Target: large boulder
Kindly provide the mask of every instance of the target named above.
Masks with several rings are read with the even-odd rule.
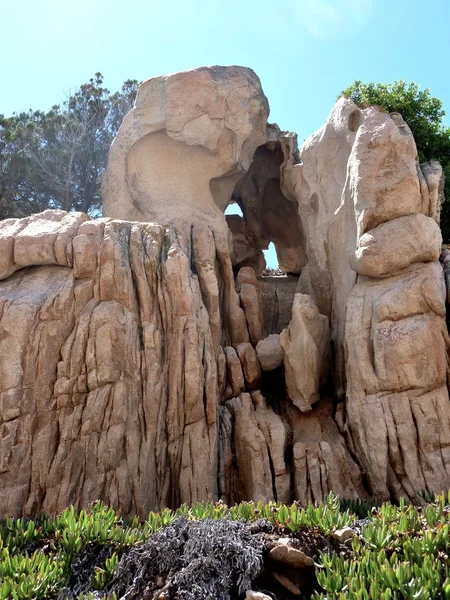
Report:
[[[360,274],[372,277],[389,277],[412,264],[437,260],[441,252],[442,236],[438,225],[433,218],[420,214],[412,214],[383,223],[359,237],[354,259],[352,263],[355,271]]]
[[[284,352],[284,362],[286,373],[286,385],[288,397],[301,411],[309,411],[319,399],[319,389],[326,381],[329,363],[329,327],[328,318],[320,314],[310,296],[296,293],[292,313],[292,319],[288,327],[280,333],[280,342]]]
[[[116,218],[140,221],[155,221],[162,224],[175,223],[179,229],[189,228],[191,223],[199,221],[218,227],[225,227],[223,213],[230,200],[234,186],[249,167],[257,147],[266,142],[266,126],[269,108],[258,77],[251,69],[240,67],[224,67],[214,66],[153,78],[143,83],[139,88],[134,107],[126,117],[111,148],[102,190],[104,214]]]
[[[259,341],[256,347],[256,351],[262,370],[269,371],[276,369],[283,365],[284,357],[283,349],[280,342],[280,334],[270,334],[269,336]]]

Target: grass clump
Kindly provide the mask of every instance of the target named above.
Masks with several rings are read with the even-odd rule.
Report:
[[[450,599],[450,493],[439,496],[427,495],[418,498],[416,503],[401,501],[398,506],[388,503],[378,507],[375,498],[364,502],[342,501],[332,493],[324,503],[301,508],[296,502],[292,506],[245,502],[230,508],[222,503],[200,503],[190,507],[185,505],[174,511],[168,509],[150,513],[147,520],[125,519],[100,502],[77,513],[72,506],[56,517],[9,519],[0,522],[0,600],[50,599],[119,598],[135,584],[138,575],[143,586],[153,591],[156,580],[163,575],[169,598],[185,598],[191,571],[196,572],[197,598],[202,598],[202,589],[221,589],[223,597],[238,598],[264,568],[265,536],[290,537],[307,550],[307,537],[319,536],[327,542],[325,550],[317,551],[314,590],[304,597],[326,600]],[[227,561],[215,564],[211,557],[217,554],[217,543],[228,548]],[[336,541],[335,531],[351,528],[351,539],[345,544]],[[209,570],[219,577],[221,588],[202,580]],[[159,564],[158,547],[165,548],[163,563]],[[124,585],[134,568],[137,575]],[[149,563],[141,559],[147,555],[153,557]]]

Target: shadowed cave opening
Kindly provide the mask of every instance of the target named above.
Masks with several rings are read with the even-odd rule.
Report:
[[[270,404],[276,414],[280,414],[283,410],[283,403],[286,399],[285,388],[285,369],[283,365],[273,370],[261,372],[261,379],[260,388],[262,394]]]
[[[279,267],[278,259],[275,246],[273,242],[270,242],[267,249],[263,249],[262,251],[266,262],[266,266],[263,272],[262,276],[268,276],[271,274],[276,274],[281,275],[283,274]],[[225,211],[226,218],[232,215],[237,215],[243,219],[243,214],[241,209],[239,205],[235,202],[231,202]]]
[[[258,147],[248,170],[234,185],[225,213],[226,220],[233,238],[232,263],[235,277],[242,267],[252,267],[259,280],[262,297],[264,337],[274,333],[278,334],[288,325],[291,319],[293,301],[301,271],[306,262],[304,236],[299,215],[297,202],[286,198],[281,189],[281,171],[284,160],[283,148],[280,142],[269,142]]]
[[[294,297],[297,289],[298,279],[305,262],[305,243],[296,201],[292,201],[283,194],[281,187],[281,171],[284,160],[283,148],[280,142],[269,142],[258,147],[248,170],[235,184],[225,211],[226,220],[233,237],[232,263],[235,277],[242,267],[253,267],[260,283],[263,319],[263,337],[279,333],[290,324]],[[261,391],[277,414],[284,411],[283,404],[287,401],[284,366],[274,371],[262,372]]]
[[[269,142],[258,147],[248,171],[236,184],[225,212],[228,226],[232,233],[234,245],[232,260],[235,273],[243,266],[251,266],[255,271],[257,276],[291,274],[298,276],[304,264],[304,238],[298,213],[297,203],[288,199],[281,190],[281,175],[280,170],[284,160],[283,151],[280,142]]]
[[[261,293],[263,325],[263,338],[279,333],[290,324],[293,303],[301,271],[306,262],[304,237],[298,212],[298,204],[285,196],[281,188],[281,171],[284,160],[283,149],[280,142],[269,142],[257,148],[252,162],[247,172],[235,185],[225,212],[226,220],[233,237],[232,265],[236,277],[241,267],[252,267],[258,277]],[[260,390],[267,403],[285,424],[288,435],[284,459],[289,473],[293,473],[293,452],[291,418],[289,408],[291,404],[287,394],[284,365],[268,371],[261,370]],[[278,494],[274,472],[274,468],[271,461],[274,494]],[[291,493],[293,498],[294,481],[290,482]]]
[[[262,249],[266,265],[261,277],[267,277],[276,275],[279,276],[283,276],[284,274],[280,269],[275,246],[273,242],[270,242],[267,249]],[[235,202],[231,202],[225,211],[225,215],[228,222],[228,217],[235,215],[239,216],[241,219],[235,221],[242,223],[243,215],[239,205]],[[239,264],[235,267],[235,275],[241,266],[247,266]],[[231,221],[233,221],[233,217],[231,217]]]

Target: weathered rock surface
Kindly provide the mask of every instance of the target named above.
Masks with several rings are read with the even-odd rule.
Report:
[[[262,300],[260,287],[254,271],[251,267],[244,267],[240,269],[237,278],[237,282],[239,289],[241,304],[245,313],[250,339],[253,345],[256,345],[261,339],[263,335],[263,321]]]
[[[239,487],[234,492],[225,487],[222,492],[225,498],[234,495],[241,500],[250,500],[266,502],[274,499],[268,446],[264,435],[258,426],[252,400],[248,393],[226,402],[226,410],[230,411],[232,418],[232,437],[230,447],[234,447],[234,460],[228,460],[227,462],[235,472],[234,476],[230,473],[222,473],[223,482],[232,481],[237,482]]]
[[[350,181],[347,180],[349,160],[362,112],[350,101],[341,99],[334,107],[326,124],[318,131],[305,141],[300,150],[302,164],[288,164],[285,169],[283,180],[283,190],[286,196],[296,199],[299,205],[299,214],[305,238],[307,261],[307,268],[302,270],[300,280],[308,279],[302,292],[311,289],[313,300],[321,313],[331,318],[333,297],[336,293],[335,287],[339,285],[338,278],[351,289],[357,279],[349,264],[349,258],[356,246],[356,228],[353,204],[347,207],[352,198],[348,198],[345,208],[349,208],[349,215],[341,219],[342,231],[329,232],[332,224],[338,217],[335,211],[344,212],[341,204],[345,202],[346,194],[350,195]],[[340,256],[347,251],[346,256]]]
[[[443,171],[436,161],[419,166],[414,139],[400,115],[358,108],[348,99],[338,100],[325,126],[306,141],[298,154],[295,136],[267,123],[268,104],[255,73],[240,67],[210,67],[145,81],[111,149],[103,191],[106,218],[93,220],[83,214],[54,211],[0,222],[0,516],[57,513],[71,503],[80,508],[99,498],[124,513],[146,516],[150,509],[221,498],[230,504],[243,500],[315,503],[332,491],[345,498],[414,496],[419,489],[439,491],[450,487],[450,405],[447,386],[449,341],[446,323],[446,301],[450,296],[450,258],[438,228],[443,189]],[[273,240],[282,270],[296,275],[260,278],[264,262],[262,251]],[[223,211],[234,200],[245,216],[225,219]]]
[[[228,378],[228,386],[231,392],[227,392],[227,397],[238,396],[245,390],[245,384],[243,371],[241,362],[236,351],[233,347],[227,346],[224,350],[226,358],[226,363]]]
[[[244,378],[249,389],[256,389],[259,387],[261,376],[261,371],[259,361],[255,350],[250,343],[242,343],[237,346],[237,353],[242,366]]]
[[[269,456],[274,483],[275,498],[279,502],[288,503],[292,500],[290,471],[286,463],[286,451],[288,443],[288,432],[285,424],[279,416],[275,414],[267,401],[258,390],[252,393],[252,399],[255,411],[256,421],[260,430],[263,434],[268,448]]]
[[[244,218],[239,215],[233,214],[231,215],[226,215],[226,221],[232,235],[232,251],[231,258],[233,267],[240,268],[247,266],[253,268],[257,276],[261,275],[266,267],[266,262],[262,250],[260,250],[251,236]]]
[[[1,236],[0,246],[12,247],[10,265],[3,273],[3,277],[23,264],[27,266],[0,283],[0,506],[2,514],[57,512],[72,502],[79,507],[100,498],[126,512],[145,514],[151,507],[217,498],[218,375],[216,358],[219,342],[239,344],[248,334],[235,289],[229,259],[221,261],[220,240],[215,241],[209,228],[196,228],[191,247],[184,247],[173,228],[103,219],[93,221],[75,213],[69,217],[79,225],[66,236],[65,215],[49,211],[15,226],[33,231],[33,221],[39,222],[37,238]],[[215,259],[210,265],[203,250],[198,261],[195,247],[211,245]],[[222,321],[233,304],[241,322]],[[219,265],[222,275],[220,299],[214,268]],[[226,272],[231,285],[223,287]],[[67,247],[56,250],[63,238]],[[196,276],[191,269],[191,260],[195,263]]]
[[[437,231],[428,225],[429,232],[422,237],[422,231],[402,230],[404,235],[394,235],[396,218],[412,215],[411,222],[421,224],[422,215],[435,218],[437,213],[435,194],[429,192],[433,187],[429,174],[430,188],[417,163],[417,154],[414,139],[408,127],[399,115],[391,116],[372,107],[361,110],[350,100],[341,98],[334,107],[326,124],[317,132],[307,139],[300,150],[303,165],[285,163],[283,189],[286,196],[297,198],[306,243],[307,265],[302,271],[298,291],[311,295],[320,312],[330,317],[331,335],[336,354],[335,383],[338,395],[344,395],[345,377],[344,338],[346,308],[348,297],[357,279],[355,271],[355,250],[382,235],[377,226],[390,221],[390,248],[385,251],[390,257],[384,268],[396,268],[388,262],[405,259],[396,254],[400,249],[407,253],[410,244],[431,244],[434,256],[438,238]],[[429,238],[436,236],[435,243]]]
[[[244,67],[202,67],[198,69],[150,79],[140,86],[134,107],[125,119],[112,146],[102,192],[105,215],[136,221],[155,221],[163,225],[172,222],[181,230],[189,229],[192,222],[206,223],[214,227],[226,227],[223,212],[230,200],[234,186],[249,167],[257,147],[267,142],[266,126],[269,109],[258,78],[252,70]]]
[[[263,276],[259,281],[262,296],[263,312],[263,334],[265,338],[271,334],[278,334],[289,325],[292,315],[292,309],[295,293],[301,290],[297,290],[299,278],[295,276]]]
[[[444,189],[445,179],[442,167],[438,161],[432,161],[421,164],[418,172],[419,178],[423,175],[427,189],[425,189],[421,179],[421,191],[422,195],[426,200],[428,191],[429,203],[429,208],[424,211],[433,218],[434,218],[439,226],[440,221],[441,209],[444,198]]]
[[[412,265],[407,271],[386,280],[363,280],[356,285],[349,299],[346,328],[347,380],[347,412],[353,443],[362,463],[369,474],[372,491],[381,498],[405,496],[413,497],[418,490],[427,488],[438,492],[450,486],[450,411],[447,386],[448,358],[448,336],[445,321],[445,289],[439,262]]]
[[[244,394],[227,402],[220,410],[219,451],[219,490],[221,498],[234,502],[251,499],[265,502],[276,499],[280,502],[289,502],[292,498],[289,468],[285,461],[285,455],[288,443],[288,432],[282,419],[272,409],[260,392],[256,391],[251,394]]]
[[[371,492],[382,498],[408,496],[423,488],[439,491],[450,487],[448,427],[450,408],[447,388],[448,336],[445,321],[445,293],[442,269],[436,261],[440,252],[441,237],[437,226],[442,196],[442,172],[436,164],[418,165],[414,138],[401,116],[382,113],[375,108],[359,109],[349,100],[341,99],[335,106],[326,125],[305,142],[301,150],[303,165],[286,166],[283,189],[286,196],[298,198],[300,216],[305,237],[308,262],[300,277],[299,290],[311,295],[321,313],[330,316],[336,394],[346,397],[346,440],[366,474]],[[297,463],[303,454],[301,447],[297,452]]]
[[[286,374],[286,385],[288,396],[295,405],[303,411],[311,410],[313,404],[319,400],[319,389],[321,384],[325,383],[328,368],[329,350],[329,326],[327,317],[320,314],[311,297],[301,294],[296,294],[294,300],[291,323],[280,335],[280,342],[284,352],[284,362]]]
[[[384,223],[366,233],[359,238],[353,265],[357,273],[371,277],[386,277],[390,276],[414,263],[429,262],[439,259],[441,251],[442,238],[439,227],[433,219],[422,214],[413,214]]]
[[[445,283],[447,292],[446,298],[448,303],[450,303],[450,250],[447,246],[443,246],[441,250],[441,254],[440,259],[444,272]]]
[[[343,498],[364,498],[367,494],[363,482],[360,469],[350,453],[345,440],[332,417],[333,407],[329,400],[324,399],[311,411],[304,413],[292,406],[290,410],[291,424],[292,422],[295,496],[304,506],[309,502],[319,502],[332,491]]]
[[[283,349],[280,342],[280,334],[272,334],[265,338],[259,341],[256,347],[256,353],[262,369],[265,371],[271,371],[283,365],[284,357]]]
[[[67,213],[63,211],[57,211],[47,210],[40,214],[22,219],[9,219],[0,221],[0,279],[4,279],[16,271],[26,266],[50,265],[73,266],[73,254],[71,242],[81,224],[89,218],[84,213]]]

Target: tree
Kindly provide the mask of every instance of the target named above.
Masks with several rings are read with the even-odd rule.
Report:
[[[441,214],[441,226],[444,242],[450,242],[450,128],[444,125],[443,120],[445,113],[441,100],[432,96],[429,88],[421,90],[419,85],[413,82],[407,84],[404,80],[397,81],[392,84],[372,83],[367,84],[358,79],[349,87],[341,92],[339,97],[344,96],[351,99],[362,108],[374,105],[388,112],[399,112],[410,127],[416,142],[420,162],[439,160],[445,173],[445,199]]]
[[[0,116],[0,218],[20,217],[48,208],[61,208],[65,210],[79,210],[95,215],[101,211],[100,192],[101,178],[105,169],[110,145],[126,113],[132,108],[138,87],[137,80],[127,80],[119,92],[112,94],[103,85],[103,76],[98,72],[93,78],[70,95],[62,105],[56,105],[48,112],[30,110],[7,118]]]
[[[38,212],[47,207],[45,200],[38,192],[34,175],[29,169],[29,161],[27,155],[27,148],[33,136],[32,129],[25,124],[18,115],[6,119],[0,114],[0,218],[23,217],[34,212]]]

